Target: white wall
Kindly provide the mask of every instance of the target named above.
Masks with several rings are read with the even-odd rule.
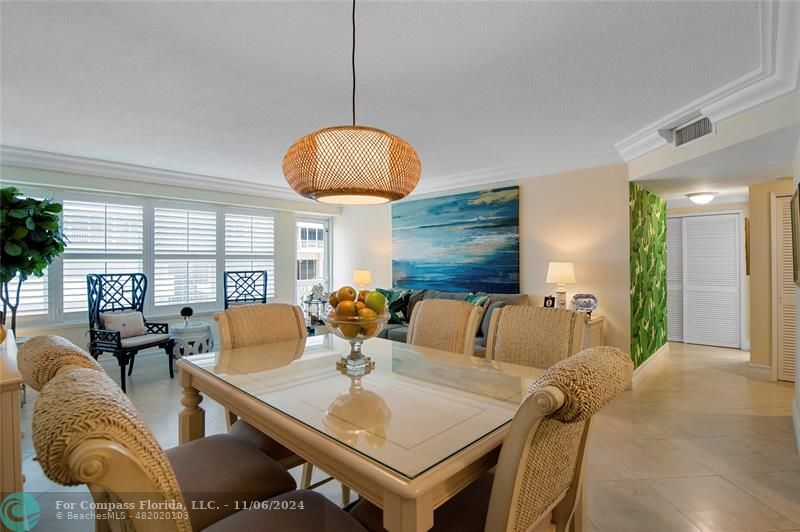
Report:
[[[545,283],[548,261],[571,261],[575,263],[577,284],[568,287],[569,293],[590,292],[598,297],[600,304],[598,312],[607,318],[606,343],[628,350],[630,345],[628,177],[626,167],[621,165],[520,180],[521,290],[534,298],[534,304],[541,305],[544,295],[554,294],[554,287]],[[334,222],[334,282],[335,286],[351,283],[353,269],[371,269],[375,286],[391,287],[391,206],[384,205],[373,207],[347,207]]]
[[[333,258],[333,289],[346,285],[352,285],[353,271],[357,269],[371,270],[373,283],[370,288],[381,287],[392,287],[391,264],[392,243],[391,238],[391,208],[388,204],[376,206],[357,206],[344,208],[341,215],[333,220],[332,240]]]

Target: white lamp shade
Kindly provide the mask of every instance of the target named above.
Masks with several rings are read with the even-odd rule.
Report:
[[[354,272],[353,283],[360,286],[364,286],[368,285],[372,283],[371,272],[368,270],[355,270]]]
[[[550,262],[549,265],[546,280],[547,283],[562,284],[572,284],[576,282],[573,263],[569,262]]]

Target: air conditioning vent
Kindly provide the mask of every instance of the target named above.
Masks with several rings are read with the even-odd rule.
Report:
[[[673,130],[674,146],[677,147],[712,133],[713,131],[713,125],[709,118],[703,117],[695,121],[686,125],[677,128]]]

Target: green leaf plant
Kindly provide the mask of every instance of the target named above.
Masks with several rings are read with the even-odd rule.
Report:
[[[42,200],[23,196],[15,187],[0,188],[0,269],[0,300],[3,306],[2,317],[4,324],[10,311],[10,329],[16,331],[16,321],[20,300],[20,291],[23,283],[31,276],[41,277],[49,265],[64,251],[67,240],[60,229],[60,216],[62,205],[47,199]],[[15,289],[10,294],[9,285],[15,278],[19,280]]]

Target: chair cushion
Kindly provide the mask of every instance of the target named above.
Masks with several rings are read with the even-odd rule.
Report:
[[[489,296],[488,305],[496,301],[502,301],[506,303],[506,305],[528,305],[530,300],[528,294],[510,294],[494,293],[490,293]]]
[[[167,334],[145,334],[138,336],[130,337],[121,339],[121,343],[122,347],[127,348],[141,347],[160,343],[169,339],[171,335]]]
[[[147,334],[145,323],[141,312],[132,310],[128,311],[122,311],[99,313],[100,321],[103,328],[108,330],[119,331],[122,339],[139,336]]]
[[[298,490],[281,495],[264,502],[261,508],[243,510],[214,524],[205,530],[209,532],[271,531],[358,532],[366,532],[365,528],[353,517],[320,494],[309,490]]]
[[[493,473],[487,473],[444,504],[435,510],[432,532],[482,532],[484,529],[494,477]],[[350,510],[350,514],[371,532],[378,532],[383,531],[383,513],[380,508],[361,498]]]
[[[296,489],[296,483],[289,473],[276,462],[251,445],[228,434],[217,434],[174,447],[165,451],[174,471],[189,511],[189,517],[193,530],[201,530],[237,511],[236,501],[260,501]],[[203,503],[214,501],[214,508],[202,509]]]
[[[378,335],[379,339],[380,338],[388,339],[388,334],[391,330],[402,327],[406,327],[405,325],[397,323],[387,323],[382,331]]]
[[[465,301],[470,294],[469,292],[452,292],[433,290],[427,290],[424,296],[424,299],[437,299],[454,300]]]
[[[392,329],[388,332],[387,337],[389,340],[401,342],[405,343],[407,339],[408,330],[408,326],[404,325]]]
[[[478,336],[484,337],[483,346],[486,347],[486,341],[485,339],[488,335],[489,327],[492,314],[495,310],[503,307],[506,305],[506,301],[497,300],[489,303],[486,309],[480,325],[479,332]]]
[[[238,419],[230,428],[229,434],[241,440],[258,449],[276,461],[294,455],[292,451],[257,429],[242,419]]]

